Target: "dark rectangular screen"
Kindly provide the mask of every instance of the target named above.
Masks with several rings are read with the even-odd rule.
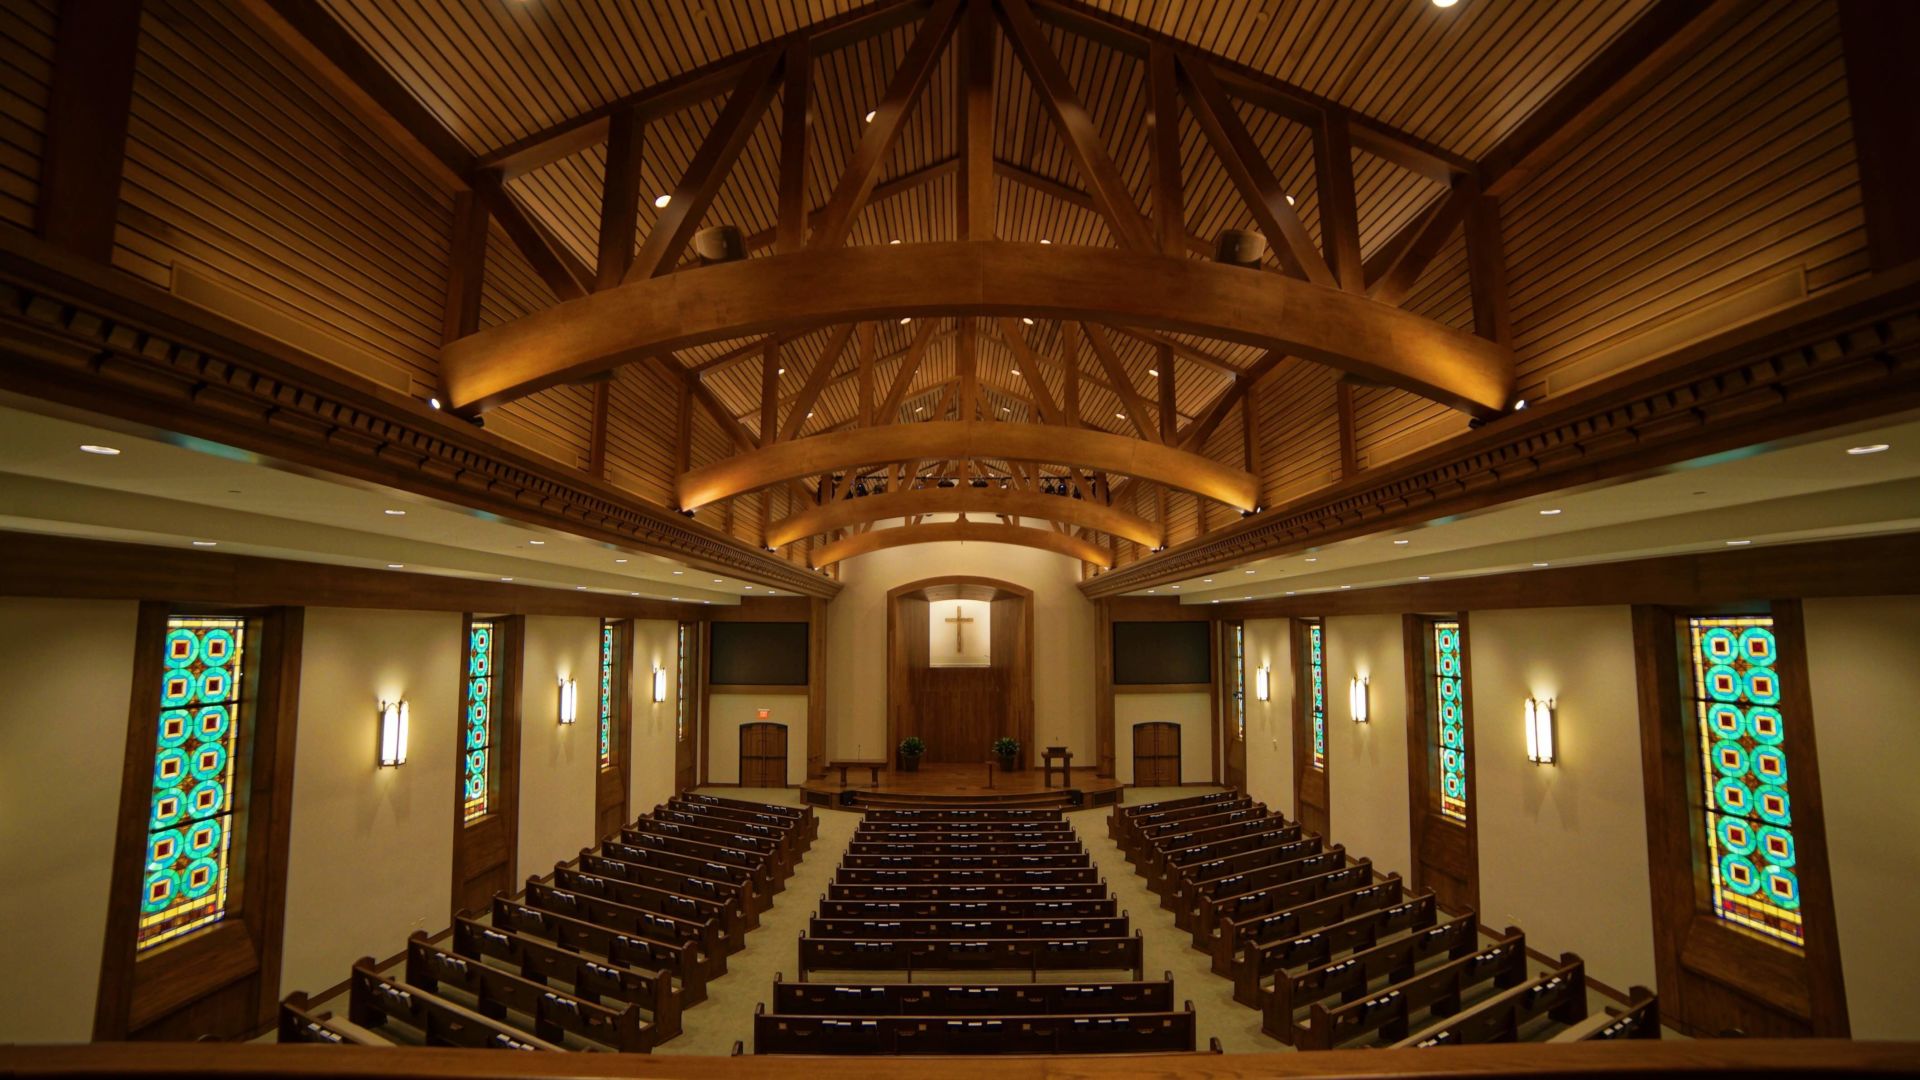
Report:
[[[1154,621],[1150,622],[1114,622],[1113,627],[1113,680],[1115,684],[1197,684],[1211,682],[1209,659],[1209,623],[1205,621]]]
[[[807,685],[809,624],[802,622],[712,622],[709,677],[712,685]]]

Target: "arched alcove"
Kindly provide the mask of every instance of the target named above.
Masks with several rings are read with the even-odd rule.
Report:
[[[909,582],[888,591],[887,742],[889,755],[902,739],[916,734],[928,743],[927,762],[973,763],[988,760],[991,741],[1004,734],[1019,740],[1023,767],[1031,760],[1033,737],[1033,685],[1034,591],[1003,580],[971,576],[947,576]],[[932,668],[929,644],[933,605],[946,600],[982,601],[990,605],[990,659],[984,667]]]

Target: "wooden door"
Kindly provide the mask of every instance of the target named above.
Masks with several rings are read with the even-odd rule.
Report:
[[[453,910],[485,910],[495,892],[515,892],[519,784],[518,780],[523,619],[519,616],[491,618],[468,616],[463,627],[463,662],[458,700],[462,703],[455,735],[458,751],[453,804],[454,839],[452,884]]]
[[[787,785],[787,727],[783,724],[768,722],[757,722],[743,725],[740,730],[740,785],[744,787],[783,787]]]
[[[1175,786],[1180,783],[1181,765],[1180,742],[1180,725],[1169,722],[1149,722],[1133,725],[1134,782],[1135,786]]]

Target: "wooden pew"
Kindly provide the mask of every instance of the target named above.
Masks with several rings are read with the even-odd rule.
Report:
[[[735,799],[699,793],[688,793],[677,797],[678,801],[771,816],[788,820],[804,830],[810,840],[818,837],[818,819],[811,806],[790,806]]]
[[[1250,802],[1222,804],[1220,811],[1189,819],[1166,822],[1140,830],[1135,835],[1136,843],[1127,854],[1129,861],[1138,863],[1157,852],[1162,852],[1168,848],[1211,839],[1218,830],[1246,830],[1260,822],[1275,821],[1286,824],[1285,816],[1270,812],[1263,804]],[[1222,831],[1219,835],[1232,835]]]
[[[918,884],[914,885],[829,883],[826,899],[832,901],[928,902],[950,899],[959,902],[1012,901],[1062,901],[1107,899],[1111,894],[1103,879],[1095,882],[1068,884]]]
[[[363,1028],[376,1028],[395,1019],[421,1032],[427,1045],[516,1050],[563,1051],[562,1047],[475,1012],[420,988],[378,974],[372,957],[365,957],[354,964],[349,981],[349,1020]]]
[[[877,823],[950,822],[989,824],[1063,821],[1062,811],[1055,809],[874,809],[865,811],[866,820]]]
[[[920,837],[961,839],[1052,838],[1062,836],[1074,838],[1078,836],[1071,822],[1061,820],[1014,823],[924,822],[877,822],[864,820],[856,826],[855,838],[916,838]]]
[[[743,895],[749,911],[757,915],[771,906],[771,896],[760,890],[750,869],[670,850],[609,840],[600,845],[600,855],[625,862],[654,867],[686,875],[731,883],[743,887]]]
[[[940,855],[845,855],[840,864],[845,869],[930,869],[955,870],[990,869],[1045,869],[1087,867],[1092,866],[1089,853],[1083,852],[1051,855],[981,855],[976,856]]]
[[[823,918],[889,919],[908,918],[1065,918],[1112,917],[1119,914],[1116,897],[1109,896],[1095,899],[1061,900],[960,900],[934,899],[914,901],[840,900],[821,898],[817,913]]]
[[[1123,847],[1128,846],[1134,826],[1170,812],[1244,797],[1239,791],[1228,790],[1219,792],[1130,806],[1116,805],[1108,817],[1109,836]]]
[[[633,937],[674,946],[685,946],[693,951],[690,960],[705,964],[708,979],[724,975],[727,967],[725,954],[720,945],[716,924],[712,922],[693,922],[558,888],[537,879],[529,879],[521,900],[529,907],[589,922]]]
[[[1259,850],[1300,839],[1303,831],[1297,823],[1285,823],[1281,819],[1269,818],[1261,827],[1235,835],[1149,854],[1140,871],[1153,892],[1164,893],[1183,868],[1243,853]]]
[[[502,895],[495,895],[491,917],[495,927],[549,940],[574,949],[598,954],[621,966],[665,972],[679,981],[686,1005],[694,1005],[706,999],[707,967],[693,943],[672,944],[622,932],[557,913],[538,909]]]
[[[675,796],[663,808],[676,812],[697,815],[728,823],[741,823],[759,825],[777,830],[797,859],[809,849],[817,834],[817,818],[801,819],[781,814],[691,800],[684,796]],[[779,808],[767,807],[768,811]]]
[[[1223,917],[1242,922],[1273,909],[1274,890],[1291,882],[1340,869],[1348,863],[1344,847],[1337,845],[1330,849],[1285,860],[1221,879],[1214,879],[1210,890],[1195,888],[1189,901],[1183,894],[1175,906],[1176,925],[1190,930],[1196,948],[1207,948]]]
[[[1084,847],[1078,839],[976,842],[889,840],[861,840],[856,837],[848,846],[846,854],[859,856],[895,854],[916,857],[945,855],[966,856],[995,855],[1073,855],[1084,853]]]
[[[1384,936],[1423,929],[1435,925],[1438,911],[1433,893],[1427,893],[1387,907],[1372,908],[1338,921],[1260,945],[1236,958],[1232,973],[1235,1000],[1262,1009],[1273,989],[1265,984],[1265,978],[1287,969],[1326,963],[1341,953],[1374,945]]]
[[[1181,868],[1161,894],[1161,906],[1175,912],[1178,926],[1179,912],[1185,907],[1190,921],[1197,897],[1210,894],[1222,885],[1229,883],[1250,888],[1271,882],[1277,873],[1270,869],[1278,864],[1321,852],[1323,848],[1321,837],[1310,835],[1300,839]]]
[[[741,848],[708,843],[679,836],[661,834],[627,827],[622,829],[620,843],[626,846],[675,854],[699,859],[711,864],[730,866],[742,871],[752,883],[757,894],[769,898],[784,889],[784,884],[771,861],[764,856]]]
[[[810,971],[926,971],[1012,970],[1030,972],[1037,983],[1039,971],[1131,971],[1136,982],[1143,976],[1143,942],[1137,931],[1132,936],[1108,938],[1051,939],[873,940],[799,939],[799,978],[805,982]]]
[[[471,959],[490,958],[517,967],[522,977],[541,984],[553,980],[572,986],[575,995],[588,1000],[611,998],[639,1006],[656,1031],[655,1044],[681,1034],[682,995],[669,973],[628,967],[573,951],[544,939],[489,926],[463,912],[455,917],[452,945],[454,953]]]
[[[394,1044],[352,1024],[339,1022],[331,1013],[312,1012],[307,994],[294,992],[281,1002],[278,1017],[278,1042],[283,1044],[296,1043],[313,1043],[331,1045],[384,1046],[390,1047]]]
[[[766,821],[724,816],[707,807],[689,807],[682,809],[668,805],[656,807],[650,816],[655,820],[722,831],[738,836],[752,837],[775,845],[786,865],[790,867],[798,865],[806,850],[800,843],[797,826],[774,824]]]
[[[976,938],[1038,938],[1123,937],[1131,930],[1127,916],[1103,918],[969,918],[958,919],[928,918],[873,920],[861,918],[836,919],[815,917],[810,919],[806,933],[809,938],[862,939],[896,937],[914,940]]]
[[[1223,920],[1209,942],[1215,973],[1230,976],[1234,959],[1241,951],[1259,943],[1338,920],[1367,907],[1383,906],[1400,901],[1398,878],[1392,879],[1392,888],[1374,884],[1371,860],[1363,858],[1350,866],[1272,887],[1272,909],[1243,921]],[[1324,908],[1313,907],[1311,902],[1338,896],[1349,898],[1342,904]]]
[[[1028,869],[896,869],[842,868],[836,871],[835,882],[851,885],[940,885],[953,886],[976,885],[1049,885],[1090,884],[1101,880],[1098,867],[1089,866]]]
[[[1624,1009],[1608,1008],[1566,1028],[1548,1040],[1554,1042],[1593,1041],[1608,1041],[1628,1039],[1661,1039],[1657,998],[1651,990],[1643,986],[1635,986],[1629,989],[1629,1002]]]
[[[1393,1048],[1422,1048],[1519,1041],[1522,1031],[1545,1015],[1560,1024],[1576,1025],[1589,1015],[1583,964],[1577,955],[1563,952],[1557,968],[1449,1016],[1441,1022],[1398,1041]]]
[[[1189,1001],[1183,1011],[1116,1015],[1045,1015],[990,1017],[869,1016],[849,1017],[768,1015],[756,1005],[754,1044],[755,1054],[1061,1054],[1191,1052],[1196,1048],[1195,1014]]]
[[[798,1015],[1017,1015],[1164,1012],[1174,1009],[1174,988],[1170,971],[1157,981],[1076,983],[922,984],[788,983],[776,975],[771,1012],[775,1014]]]
[[[732,954],[744,946],[745,918],[738,908],[728,904],[635,882],[619,877],[580,870],[558,863],[548,880],[557,887],[694,922],[714,922],[725,952]]]
[[[430,944],[424,931],[417,931],[409,938],[405,966],[405,983],[436,994],[443,984],[462,990],[477,999],[477,1011],[497,1021],[508,1022],[509,1010],[533,1019],[535,1036],[558,1045],[568,1033],[622,1052],[648,1052],[655,1042],[651,1025],[642,1021],[639,1008],[631,1003],[619,1010],[549,987]]]
[[[1460,959],[1450,961],[1417,976],[1331,1010],[1318,1003],[1311,1006],[1309,1022],[1296,1032],[1296,1045],[1303,1050],[1332,1049],[1377,1032],[1390,1042],[1407,1038],[1415,1018],[1426,1012],[1443,1018],[1459,1012],[1466,992],[1488,982],[1500,990],[1515,987],[1527,981],[1524,935],[1510,926],[1503,940]]]
[[[628,831],[688,839],[721,848],[739,851],[771,864],[774,881],[784,881],[793,872],[780,842],[754,835],[687,824],[660,818],[640,818],[624,827],[623,833]]]
[[[1268,816],[1269,811],[1265,804],[1247,797],[1242,797],[1192,808],[1156,815],[1150,820],[1137,821],[1132,827],[1129,848],[1133,851],[1158,845],[1165,837],[1243,818]]]
[[[1368,995],[1375,980],[1384,979],[1390,984],[1411,978],[1419,962],[1441,954],[1456,960],[1478,949],[1477,919],[1471,911],[1464,915],[1386,943],[1358,950],[1339,960],[1311,967],[1295,975],[1281,971],[1264,1001],[1262,1030],[1290,1046],[1296,1042],[1300,1011],[1337,994],[1344,1004]]]
[[[728,913],[726,925],[741,927],[741,932],[759,926],[759,911],[749,882],[702,877],[641,862],[629,861],[584,848],[575,863],[581,872],[690,896],[703,901],[720,904]]]

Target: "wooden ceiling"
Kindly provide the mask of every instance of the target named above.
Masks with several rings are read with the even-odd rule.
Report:
[[[1446,10],[1423,0],[1164,2],[1091,4],[1084,10],[1117,16],[1295,84],[1466,161],[1484,154],[1641,13],[1650,0],[1603,4],[1465,2]],[[853,3],[791,0],[323,0],[333,15],[482,161],[559,125],[780,37],[862,10]],[[1108,246],[1112,239],[1005,36],[999,36],[995,61],[996,235],[1003,239]],[[879,194],[898,181],[904,193],[874,199],[854,221],[850,245],[955,239],[958,62],[948,49],[886,162]],[[811,77],[808,207],[823,205],[918,27],[910,21],[814,59]],[[1050,22],[1043,28],[1139,205],[1150,205],[1150,128],[1144,61]],[[607,148],[597,141],[508,179],[510,193],[585,266],[595,261]],[[1446,190],[1442,183],[1357,149],[1354,166],[1362,253],[1369,256]],[[755,129],[703,223],[727,222],[768,240],[776,219],[780,110],[773,107]],[[644,239],[659,214],[652,197],[671,191],[727,101],[719,95],[651,119],[644,136],[637,231]],[[1242,102],[1238,110],[1317,244],[1321,237],[1309,131],[1276,113]],[[1224,228],[1249,227],[1243,204],[1189,113],[1181,129],[1189,232],[1203,245]],[[708,386],[749,432],[757,432],[760,403],[759,352],[736,340],[681,350],[680,361],[703,372]],[[1249,346],[1190,338],[1177,366],[1176,411],[1193,418],[1261,354]],[[1033,407],[1011,351],[985,326],[978,355],[984,407],[1004,419],[1027,420]],[[900,419],[911,420],[955,377],[954,320],[944,320],[912,378]],[[1409,308],[1466,329],[1465,285],[1442,258]],[[853,350],[848,350],[803,432],[842,427],[857,413]],[[1124,406],[1089,355],[1083,358],[1082,417],[1087,425],[1122,433]],[[834,333],[826,328],[787,344],[782,392],[790,396]],[[1113,335],[1113,348],[1138,386],[1152,387],[1156,348],[1138,336]],[[890,386],[916,328],[889,322],[879,326],[879,385]],[[1059,324],[1044,321],[1024,328],[1040,356],[1058,357]],[[1063,374],[1049,362],[1042,377],[1058,398]]]

